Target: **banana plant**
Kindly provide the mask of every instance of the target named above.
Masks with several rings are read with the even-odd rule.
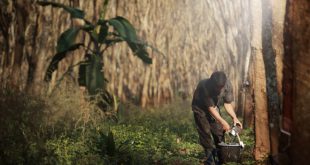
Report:
[[[144,62],[148,64],[152,64],[152,59],[150,58],[146,49],[148,45],[144,41],[139,40],[135,29],[131,23],[126,18],[119,16],[109,19],[104,19],[103,15],[94,23],[93,23],[85,18],[85,12],[79,9],[54,2],[46,1],[38,1],[37,3],[42,6],[50,6],[62,9],[69,13],[72,19],[77,19],[83,24],[78,27],[71,27],[63,32],[58,39],[57,43],[56,52],[49,65],[44,79],[49,82],[51,79],[52,73],[57,69],[59,62],[63,60],[67,56],[69,52],[76,50],[80,48],[84,48],[86,53],[85,60],[79,63],[79,77],[78,81],[81,86],[85,86],[91,96],[101,94],[102,98],[102,108],[104,109],[106,105],[111,104],[112,97],[106,90],[106,85],[107,81],[104,76],[102,58],[106,49],[115,44],[121,42],[126,42],[135,55]],[[84,33],[90,37],[90,42],[86,46],[84,42],[77,42],[76,40],[78,33]],[[104,0],[104,8],[105,10],[109,0]]]

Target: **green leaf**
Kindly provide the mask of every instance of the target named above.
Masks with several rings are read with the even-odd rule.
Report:
[[[109,20],[108,21],[109,24],[114,27],[114,29],[118,32],[119,36],[125,40],[135,55],[136,55],[144,62],[150,64],[152,63],[152,59],[149,56],[147,50],[146,52],[146,47],[147,45],[141,42],[139,42],[138,37],[137,37],[135,28],[132,25],[128,20],[122,17],[118,16]]]
[[[73,51],[79,48],[79,47],[85,45],[81,43],[79,43],[77,44],[71,45],[67,50],[56,54],[56,55],[53,56],[52,60],[49,65],[47,69],[46,74],[44,79],[46,80],[44,81],[50,81],[52,76],[52,74],[58,67],[58,63],[63,59],[64,59],[69,51]]]
[[[114,18],[113,18],[108,21],[116,30],[119,33],[120,37],[124,38],[126,40],[133,42],[137,42],[138,40],[138,38],[136,34],[136,31],[132,24],[126,19],[122,17],[118,16]]]
[[[121,150],[123,147],[123,150],[128,150],[128,145],[134,141],[128,139],[127,140],[121,143],[118,148],[119,151],[123,151]]]
[[[72,45],[74,45],[74,42],[79,30],[78,28],[69,28],[69,29],[62,33],[57,42],[57,53],[65,52],[69,50]]]
[[[98,40],[98,35],[96,31],[94,30],[89,33],[93,39],[97,42]]]
[[[112,156],[114,156],[116,152],[116,147],[114,137],[112,132],[110,131],[108,134],[107,141],[107,145],[106,143],[107,149],[107,155]]]
[[[95,26],[90,23],[86,23],[81,29],[85,31],[89,32],[93,30],[94,30]]]
[[[84,19],[85,15],[84,11],[81,10],[76,8],[70,7],[64,7],[64,11],[65,10],[70,13],[71,17],[73,18],[77,18]]]
[[[83,11],[79,9],[67,6],[59,3],[53,2],[42,1],[38,1],[37,3],[42,6],[46,6],[51,5],[53,7],[62,8],[66,11],[69,12],[72,18],[78,18],[82,19],[86,16],[85,15],[84,11]]]
[[[106,21],[102,21],[104,22],[97,22],[100,23],[100,30],[98,36],[98,42],[101,43],[105,43],[106,38],[108,34],[108,27],[106,23]]]
[[[138,40],[138,39],[135,28],[133,26],[128,20],[122,17],[116,17],[116,19],[120,21],[123,25],[125,30],[126,35],[126,39],[130,41],[131,42],[137,42]]]
[[[152,59],[148,56],[148,52],[146,50],[146,45],[139,43],[138,43],[127,41],[128,44],[131,49],[135,55],[136,55],[144,62],[150,64],[152,64]]]
[[[113,26],[114,29],[118,32],[119,36],[125,39],[127,38],[126,35],[126,30],[122,23],[121,22],[118,18],[118,17],[114,18],[113,18],[109,20],[108,19],[108,23],[112,26]]]
[[[105,44],[109,45],[109,46],[119,42],[125,41],[122,39],[106,39],[105,42]]]
[[[81,64],[79,67],[79,75],[78,80],[79,86],[86,86],[86,77],[85,79],[86,75],[86,69],[87,63],[83,63],[85,64]]]

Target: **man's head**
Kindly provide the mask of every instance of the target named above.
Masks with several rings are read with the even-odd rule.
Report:
[[[221,71],[215,71],[217,72],[213,72],[210,78],[210,80],[211,80],[215,91],[220,92],[221,90],[225,85],[227,79],[225,73]]]

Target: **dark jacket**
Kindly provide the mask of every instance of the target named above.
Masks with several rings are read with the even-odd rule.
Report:
[[[216,91],[212,82],[210,79],[205,79],[200,81],[195,90],[192,102],[192,106],[196,106],[201,109],[208,113],[208,109],[209,107],[220,106],[224,104],[225,103],[231,103],[233,100],[233,93],[232,86],[229,80],[227,80],[221,92],[216,92]]]

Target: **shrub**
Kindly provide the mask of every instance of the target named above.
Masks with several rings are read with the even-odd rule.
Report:
[[[79,92],[69,88],[65,92],[61,91],[55,92],[53,96],[48,98],[30,96],[20,92],[14,92],[7,90],[1,90],[0,95],[0,164],[109,164],[200,164],[200,159],[204,158],[204,152],[198,141],[198,135],[195,126],[189,102],[176,99],[174,103],[155,108],[141,109],[130,104],[122,105],[118,115],[118,120],[108,120],[104,113],[94,104],[84,101],[81,97]],[[248,164],[253,163],[251,153],[254,143],[252,130],[244,130],[241,138],[245,142],[246,146],[243,156],[243,163]]]
[[[2,89],[0,93],[0,164],[36,164],[40,161],[40,164],[53,164],[57,163],[64,164],[76,164],[72,162],[80,161],[84,157],[95,157],[98,155],[90,155],[89,149],[85,142],[87,140],[86,131],[90,124],[92,127],[94,122],[99,120],[101,111],[91,108],[96,106],[89,105],[88,108],[81,109],[82,106],[76,101],[78,94],[74,95],[72,91],[71,95],[59,92],[53,97],[48,98],[41,96],[32,96],[21,92]]]
[[[45,119],[45,111],[42,110],[46,108],[45,107],[44,100],[35,98],[18,92],[13,92],[9,90],[0,90],[0,132],[1,130],[0,139],[0,164],[31,164],[38,161],[41,161],[41,159],[46,153],[44,147],[45,140],[44,132],[42,129],[44,126],[42,121],[46,120]]]

